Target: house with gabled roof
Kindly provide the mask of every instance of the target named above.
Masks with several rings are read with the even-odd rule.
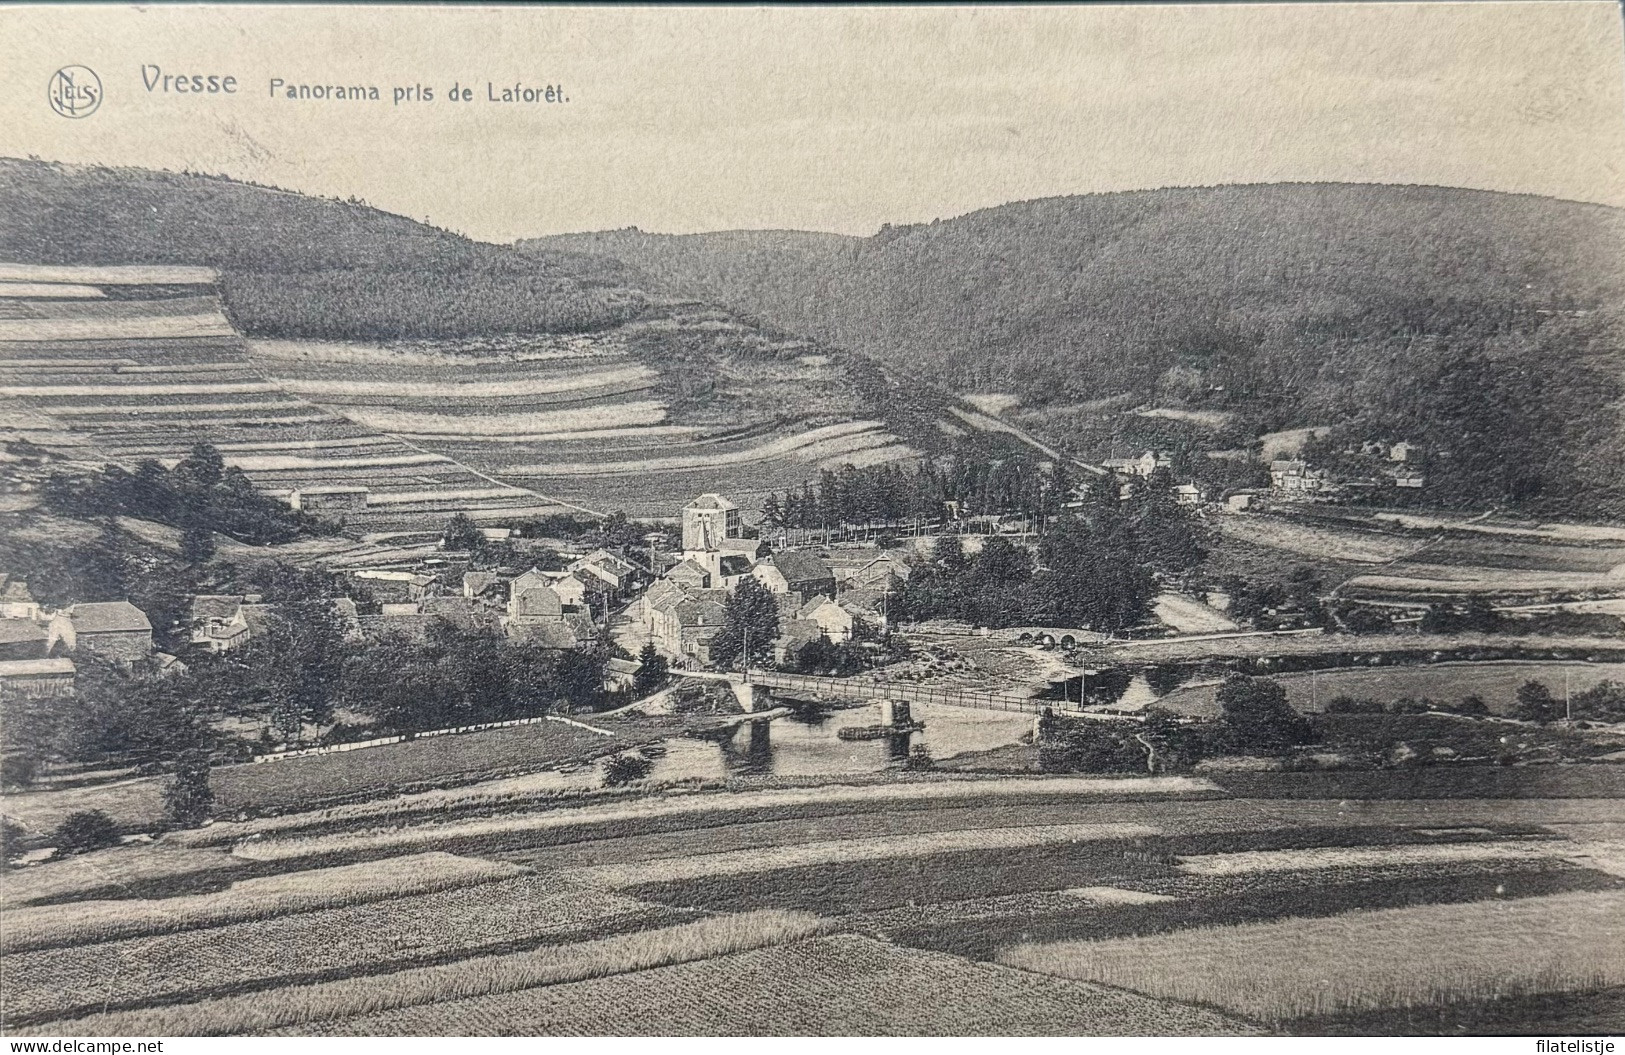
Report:
[[[815,624],[823,634],[833,642],[847,641],[852,638],[857,621],[851,612],[834,600],[819,596],[808,602],[797,612],[796,621]]]
[[[193,597],[191,611],[191,642],[212,652],[222,652],[247,643],[250,638],[250,628],[244,614],[244,595],[197,595]]]
[[[836,578],[828,563],[816,555],[803,551],[791,550],[775,553],[758,563],[751,573],[772,593],[793,595],[804,603],[816,596],[834,597],[836,592]]]
[[[698,589],[709,589],[712,585],[712,574],[708,569],[690,558],[685,560],[667,571],[664,577],[665,580],[687,588]]]

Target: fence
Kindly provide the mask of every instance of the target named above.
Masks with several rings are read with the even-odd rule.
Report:
[[[254,756],[251,765],[294,758],[328,754],[386,746],[413,740],[529,725],[549,721],[566,724],[606,736],[616,736],[614,732],[561,716],[547,715],[505,721],[439,729],[356,742],[351,742],[291,750]]]

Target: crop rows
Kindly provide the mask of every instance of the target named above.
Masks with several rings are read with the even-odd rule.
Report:
[[[573,887],[550,876],[525,876],[447,891],[158,936],[8,955],[3,1010],[7,1023],[49,1020],[104,1004],[131,1009],[175,1000],[386,971],[511,947],[605,934],[632,924],[642,926],[674,916],[669,910],[612,894]]]
[[[1530,993],[1589,991],[1625,984],[1625,891],[1567,893],[1510,901],[1481,901],[1356,912],[1322,919],[1295,919],[1241,926],[1196,928],[1146,937],[1017,945],[998,954],[1000,962],[1053,976],[1097,981],[1161,997],[1223,1007],[1265,1022],[1374,1009],[1514,997]]]
[[[1207,791],[1212,787],[1204,780],[1180,777],[1137,779],[1072,777],[1035,780],[1025,778],[858,785],[839,785],[711,795],[679,795],[647,798],[631,803],[552,810],[543,813],[477,818],[447,823],[312,836],[262,839],[238,851],[261,861],[333,853],[399,851],[436,846],[450,842],[519,836],[535,845],[547,842],[547,833],[557,833],[561,842],[614,832],[621,834],[671,827],[697,827],[745,819],[753,811],[782,811],[779,815],[794,817],[803,809],[851,810],[872,803],[872,809],[922,807],[961,800],[992,801],[1135,798]],[[213,842],[217,836],[204,832],[199,842]]]
[[[521,872],[517,866],[433,852],[395,859],[296,872],[239,881],[222,891],[151,900],[104,900],[42,905],[7,910],[0,950],[12,952],[178,931],[385,899],[508,878]]]
[[[97,1014],[49,1024],[51,1031],[75,1035],[214,1036],[254,1033],[293,1027],[304,1030],[317,1023],[642,970],[793,941],[816,933],[824,925],[817,917],[803,913],[759,912],[706,918],[682,924],[577,943],[455,961],[451,963],[227,997],[165,1007]]]
[[[348,1020],[297,1032],[336,1035],[703,1035],[772,1036],[795,1035],[1075,1035],[1230,1035],[1255,1033],[1251,1026],[1213,1011],[1165,1003],[1110,989],[1060,980],[1036,981],[1022,973],[941,954],[901,949],[861,936],[839,935],[627,975],[420,1007]]]

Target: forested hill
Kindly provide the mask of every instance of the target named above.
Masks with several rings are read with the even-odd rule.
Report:
[[[1216,442],[1242,442],[1273,429],[1337,424],[1350,434],[1403,435],[1454,454],[1457,468],[1441,476],[1440,500],[1464,505],[1506,503],[1568,511],[1603,502],[1617,515],[1625,447],[1618,418],[1625,277],[1625,210],[1544,198],[1440,187],[1328,184],[1277,184],[1098,194],[1013,203],[926,225],[886,228],[869,239],[777,232],[661,237],[630,231],[532,240],[526,249],[608,254],[671,288],[715,298],[735,309],[971,392],[1014,392],[1028,408],[1026,423],[1083,439],[1138,440],[1143,434],[1089,415],[1101,407],[1206,412],[1185,419],[1226,423]]]
[[[205,265],[220,269],[228,308],[240,328],[253,335],[374,339],[592,330],[624,321],[639,312],[644,301],[629,270],[606,259],[563,253],[519,253],[508,247],[482,243],[353,201],[323,199],[216,177],[145,170],[75,166],[0,158],[0,260],[29,263]]]

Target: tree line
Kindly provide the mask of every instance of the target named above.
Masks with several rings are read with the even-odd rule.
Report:
[[[837,470],[821,470],[816,485],[810,480],[797,489],[769,493],[764,502],[763,521],[771,529],[805,529],[943,518],[948,503],[956,503],[961,517],[997,514],[1021,514],[1037,521],[1058,515],[1067,500],[1073,482],[1064,467],[1017,451],[996,457],[985,445],[967,441],[946,457],[909,464],[892,463],[865,467],[846,465]]]
[[[905,581],[893,610],[904,619],[951,618],[993,628],[1022,625],[1072,626],[1113,633],[1145,623],[1162,580],[1183,578],[1201,565],[1210,545],[1206,526],[1153,481],[1134,482],[1127,501],[1119,500],[1115,487],[1095,488],[1080,508],[1053,519],[1034,551],[999,536],[989,537],[976,555],[967,556],[958,537],[940,537],[928,561]]]
[[[170,470],[152,458],[139,462],[133,472],[113,463],[88,473],[51,472],[41,487],[45,507],[67,516],[89,519],[114,515],[125,515],[182,529],[182,556],[189,563],[200,563],[213,555],[212,531],[249,544],[266,545],[289,542],[304,536],[335,533],[337,528],[258,492],[241,469],[227,468],[219,451],[210,444],[198,443]]]

